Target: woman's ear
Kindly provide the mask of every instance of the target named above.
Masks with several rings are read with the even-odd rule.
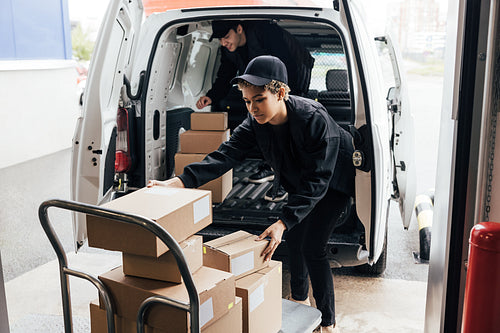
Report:
[[[285,94],[285,89],[284,87],[280,87],[278,91],[278,100],[282,100],[284,98]]]

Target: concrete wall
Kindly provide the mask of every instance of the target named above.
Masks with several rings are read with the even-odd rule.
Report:
[[[0,133],[2,139],[0,145],[0,169],[9,166],[52,153],[71,147],[71,142],[76,122],[79,112],[76,84],[76,75],[75,62],[71,60],[22,60],[20,61],[0,61],[0,93],[2,100],[0,111]]]

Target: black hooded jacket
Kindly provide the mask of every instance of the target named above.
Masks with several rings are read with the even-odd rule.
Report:
[[[268,21],[249,21],[242,24],[246,37],[246,44],[232,52],[221,46],[221,64],[217,73],[217,77],[212,87],[205,95],[212,99],[213,104],[216,104],[227,95],[231,86],[229,81],[239,74],[243,74],[250,60],[261,55],[272,55],[277,57],[285,63],[288,74],[288,85],[291,90],[291,94],[298,95],[304,95],[308,91],[311,75],[311,70],[314,64],[314,59],[307,50],[301,45],[299,41],[288,32],[280,27],[276,24]]]
[[[220,176],[243,161],[250,151],[258,147],[264,158],[273,168],[282,185],[289,194],[287,203],[283,208],[281,219],[289,229],[304,219],[329,190],[335,190],[352,196],[354,192],[354,181],[355,171],[352,161],[353,146],[352,136],[333,120],[321,104],[312,100],[296,96],[290,96],[286,104],[288,121],[283,125],[275,126],[268,123],[261,125],[250,115],[235,129],[229,141],[225,142],[215,151],[207,155],[203,161],[186,166],[183,173],[179,177],[187,188],[198,187]]]

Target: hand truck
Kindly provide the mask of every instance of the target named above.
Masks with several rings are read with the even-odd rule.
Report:
[[[88,280],[97,288],[106,309],[107,327],[109,333],[115,333],[114,316],[114,307],[109,293],[106,287],[98,278],[84,272],[68,267],[67,259],[61,243],[49,221],[48,214],[48,208],[53,207],[115,220],[126,223],[135,224],[151,232],[159,238],[173,253],[189,296],[189,304],[158,295],[152,296],[143,301],[139,308],[137,316],[137,333],[144,333],[144,318],[151,305],[157,303],[178,308],[190,313],[190,325],[192,333],[200,333],[199,318],[199,296],[181,248],[175,239],[162,227],[154,221],[139,215],[125,213],[93,205],[66,200],[54,199],[43,202],[39,208],[39,216],[40,222],[58,258],[59,266],[65,333],[73,333],[71,304],[69,288],[69,275]],[[310,332],[319,325],[321,318],[321,313],[315,308],[282,299],[282,327],[279,333],[303,333]]]

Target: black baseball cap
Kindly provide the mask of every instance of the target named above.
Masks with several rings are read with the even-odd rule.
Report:
[[[274,80],[288,84],[288,79],[286,66],[279,58],[269,55],[265,55],[256,57],[250,61],[245,70],[244,74],[236,77],[231,80],[231,84],[235,84],[239,79],[244,80],[255,86],[263,86]]]
[[[215,38],[222,38],[226,36],[230,29],[235,29],[236,31],[236,27],[242,22],[238,21],[233,21],[229,20],[229,21],[214,20],[212,23],[212,34],[209,40],[210,42]]]

